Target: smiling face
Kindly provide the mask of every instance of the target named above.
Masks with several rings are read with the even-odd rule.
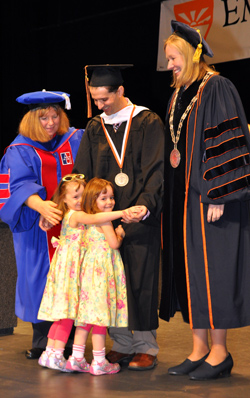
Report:
[[[80,211],[81,209],[82,197],[84,189],[83,185],[78,186],[80,185],[76,182],[72,181],[72,182],[67,183],[66,192],[64,199],[64,201],[69,209],[72,210]]]
[[[53,107],[50,107],[46,112],[44,115],[39,118],[42,126],[45,130],[51,139],[56,134],[59,128],[60,124],[60,117],[59,115]]]
[[[178,51],[176,47],[170,44],[167,44],[165,48],[165,52],[167,60],[168,61],[167,70],[172,70],[175,75],[176,79],[178,80],[181,75],[182,72],[184,67],[184,58],[180,52]]]
[[[107,212],[112,211],[115,205],[114,193],[112,187],[108,185],[105,190],[104,190],[101,192],[96,200],[96,204],[98,208],[101,212]]]
[[[108,116],[118,112],[119,111],[125,106],[127,105],[125,98],[123,97],[124,91],[123,86],[120,86],[116,92],[109,92],[107,88],[107,87],[100,86],[102,87],[91,87],[90,85],[90,92],[96,106]]]

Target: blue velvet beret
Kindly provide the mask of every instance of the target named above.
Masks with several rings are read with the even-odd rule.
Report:
[[[172,20],[171,22],[172,32],[176,34],[182,38],[190,44],[196,49],[198,45],[200,42],[200,35],[197,31],[197,30],[193,28],[188,25],[178,21]],[[204,54],[210,57],[213,57],[213,52],[206,41],[202,37],[202,54]]]
[[[66,109],[70,109],[70,99],[69,101],[70,94],[59,91],[51,91],[41,90],[43,91],[39,91],[27,93],[22,95],[17,98],[16,99],[17,102],[28,105],[34,108],[35,107],[43,107],[47,104],[59,103],[63,101],[65,101],[65,105]]]

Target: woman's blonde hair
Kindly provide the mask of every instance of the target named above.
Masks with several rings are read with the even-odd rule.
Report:
[[[175,74],[173,72],[173,81],[171,87],[179,88],[182,86],[187,85],[187,86],[191,85],[194,81],[203,79],[203,78],[207,72],[211,72],[215,74],[219,74],[219,72],[216,72],[213,66],[208,66],[202,54],[199,62],[193,62],[193,58],[195,51],[194,47],[181,37],[174,33],[164,42],[164,52],[168,44],[176,48],[179,53],[180,53],[184,60],[184,66],[182,71],[180,75],[177,79]]]
[[[57,204],[57,209],[62,211],[63,215],[61,216],[64,217],[65,213],[69,210],[67,205],[64,201],[68,186],[71,183],[75,183],[77,184],[76,189],[78,191],[81,185],[85,188],[87,183],[86,182],[84,175],[76,174],[69,174],[65,176],[64,176],[57,187],[53,196],[51,200]]]
[[[66,114],[60,106],[56,104],[51,106],[51,104],[46,108],[36,108],[38,109],[28,111],[24,116],[21,121],[19,125],[18,131],[20,135],[24,136],[33,140],[34,141],[42,142],[46,142],[51,139],[48,135],[46,131],[43,127],[40,121],[40,118],[47,114],[47,113],[52,107],[60,118],[60,122],[57,134],[62,135],[66,133],[69,129],[69,120]]]
[[[114,188],[112,183],[104,179],[99,178],[95,177],[88,182],[86,186],[83,194],[82,207],[85,212],[89,214],[95,214],[102,211],[98,208],[96,202],[97,199],[101,193],[106,193],[107,191],[107,187],[110,186],[114,193]]]

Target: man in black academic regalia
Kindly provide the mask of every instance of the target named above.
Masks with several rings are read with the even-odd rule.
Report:
[[[130,360],[128,368],[132,370],[141,370],[152,369],[157,363],[157,355],[159,348],[156,339],[156,330],[158,326],[158,292],[160,241],[160,216],[162,208],[163,190],[164,134],[163,124],[158,116],[147,108],[134,105],[124,94],[123,79],[120,71],[126,65],[100,65],[85,67],[87,80],[87,73],[92,70],[91,82],[86,84],[88,94],[90,93],[95,104],[102,113],[89,121],[82,139],[76,159],[73,172],[83,173],[89,181],[93,177],[103,178],[113,182],[115,189],[116,209],[124,209],[134,205],[141,205],[141,213],[125,219],[124,228],[126,235],[120,250],[125,268],[128,297],[128,328],[109,328],[109,334],[114,342],[113,349],[107,354],[107,358],[111,363]]]

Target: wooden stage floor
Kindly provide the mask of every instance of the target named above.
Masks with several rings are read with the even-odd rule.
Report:
[[[191,332],[188,325],[184,324],[179,313],[168,323],[161,321],[158,331],[158,341],[160,348],[158,359],[158,366],[149,371],[132,371],[127,369],[127,365],[123,366],[121,372],[113,375],[93,376],[89,374],[63,373],[53,370],[43,368],[38,365],[37,360],[27,360],[24,354],[26,349],[31,348],[31,341],[32,329],[30,324],[18,320],[18,324],[12,336],[0,336],[0,396],[6,398],[82,398],[86,397],[95,398],[123,398],[127,397],[134,398],[160,398],[164,397],[169,398],[250,398],[250,327],[228,331],[228,348],[232,355],[235,363],[231,377],[212,381],[198,382],[189,380],[187,376],[176,377],[168,375],[167,369],[184,360],[191,350]],[[86,358],[91,361],[91,340],[89,337],[86,353]],[[107,350],[111,348],[112,343],[108,336],[107,341]]]

